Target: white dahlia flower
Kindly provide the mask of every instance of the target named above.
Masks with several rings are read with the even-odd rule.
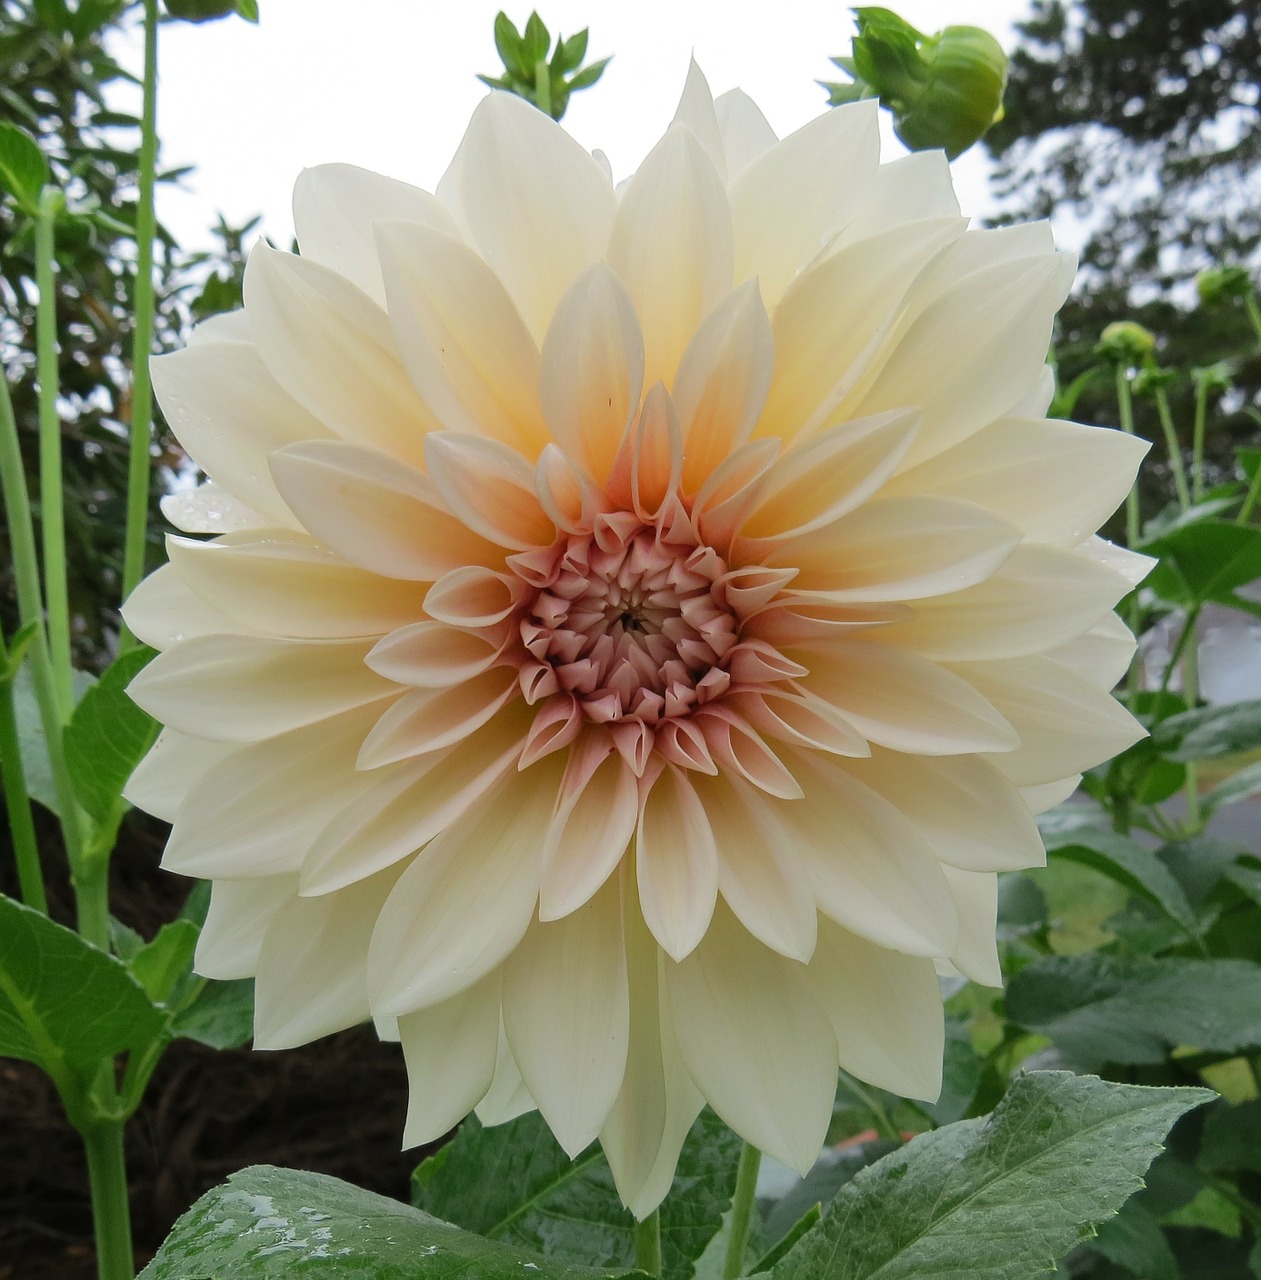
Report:
[[[1140,730],[1109,693],[1133,647],[1111,609],[1146,563],[1091,536],[1128,490],[1144,445],[1112,431],[1048,420],[1048,337],[1074,268],[1043,225],[969,231],[941,154],[915,154],[880,167],[875,104],[834,109],[781,141],[741,92],[714,99],[694,68],[674,123],[624,186],[545,115],[515,97],[492,93],[477,109],[437,196],[346,165],[306,170],[294,194],[300,257],[258,245],[246,269],[244,310],[201,325],[187,349],[155,362],[157,393],[174,432],[212,481],[166,508],[185,536],[127,604],[128,625],[161,653],[131,686],[135,700],[167,726],[128,790],[135,804],[174,823],[164,866],[214,883],[197,969],[212,978],[257,978],[256,1045],[289,1047],[369,1018],[398,1029],[412,1084],[406,1143],[435,1140],[473,1108],[490,1124],[536,1106],[569,1153],[601,1141],[625,1202],[642,1217],[668,1190],[682,1139],[704,1102],[762,1150],[803,1171],[817,1157],[831,1114],[838,1068],[909,1097],[935,1097],[943,1058],[939,966],[996,985],[996,873],[1043,860],[1032,813],[1069,794],[1079,773],[1135,741]]]

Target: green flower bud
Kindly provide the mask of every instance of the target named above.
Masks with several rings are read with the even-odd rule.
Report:
[[[1154,353],[1156,342],[1154,335],[1138,322],[1125,320],[1111,323],[1103,331],[1096,349],[1096,353],[1118,364],[1131,365],[1140,365]]]
[[[1154,397],[1159,390],[1169,390],[1178,377],[1178,371],[1174,369],[1164,368],[1151,364],[1139,368],[1133,380],[1133,390],[1138,395]]]
[[[912,151],[943,148],[951,160],[975,143],[1002,115],[1002,100],[1007,74],[1007,58],[996,39],[981,28],[954,25],[927,37],[890,11],[882,8],[855,8],[859,28],[850,58],[832,60],[854,79],[852,85],[827,84],[833,105],[875,95],[893,114],[897,134]]]
[[[1230,299],[1245,296],[1252,290],[1252,283],[1249,273],[1245,268],[1237,266],[1224,266],[1203,270],[1196,278],[1196,284],[1201,302],[1206,306],[1216,306]]]
[[[1208,393],[1221,392],[1228,390],[1233,386],[1233,376],[1231,368],[1225,362],[1218,362],[1210,366],[1194,368],[1191,372],[1192,379],[1197,387],[1203,386]]]

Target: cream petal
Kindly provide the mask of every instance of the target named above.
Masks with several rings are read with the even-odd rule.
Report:
[[[495,92],[483,100],[475,111],[461,147],[459,178],[462,204],[475,245],[507,288],[537,342],[544,336],[560,297],[579,274],[605,254],[616,201],[609,180],[594,159],[546,115],[513,94]]]
[[[563,920],[533,924],[505,963],[503,973],[503,1019],[512,1052],[526,1086],[561,1146],[573,1159],[598,1136],[621,1089],[627,1062],[630,1020],[627,968],[621,921],[621,887],[613,881]]]
[[[720,177],[725,182],[728,176],[726,153],[713,97],[707,80],[693,57],[690,63],[680,102],[671,123],[685,125],[693,132],[709,157]]]
[[[358,289],[331,270],[292,254],[276,251],[260,240],[250,255],[244,276],[244,296],[256,347],[269,372],[286,392],[334,433],[352,441],[372,445],[406,461],[420,461],[424,434],[436,423],[417,396],[398,359],[386,314]]]
[[[856,761],[848,767],[850,775],[888,800],[914,827],[939,859],[964,870],[997,872],[1043,865],[1046,860],[1041,836],[1018,790],[992,765],[978,756],[923,757],[878,750],[866,761]]]
[[[209,342],[227,342],[250,343],[250,325],[243,307],[227,312],[211,315],[197,322],[189,332],[188,346]],[[165,357],[153,357],[159,359]]]
[[[131,774],[123,791],[123,798],[137,808],[167,822],[173,822],[181,804],[191,788],[233,749],[230,744],[189,736],[172,729],[163,729],[150,749]]]
[[[1051,365],[1045,365],[1038,380],[1033,384],[1022,398],[1015,403],[1009,411],[1009,416],[1018,419],[1044,419],[1050,416],[1049,410],[1056,396],[1056,371]]]
[[[154,357],[150,364],[155,392],[171,430],[198,466],[242,503],[280,525],[293,524],[293,517],[275,489],[266,462],[273,450],[301,441],[330,437],[330,429],[282,389],[253,346],[241,341],[205,340],[170,354]]]
[[[508,1044],[501,1017],[493,1077],[489,1090],[474,1110],[481,1124],[491,1126],[506,1123],[525,1113],[536,1109],[521,1078]]]
[[[540,393],[546,420],[556,441],[569,456],[580,461],[597,481],[605,481],[626,430],[638,409],[644,378],[644,340],[634,305],[621,282],[607,265],[599,262],[581,275],[561,298],[543,344]]]
[[[878,603],[921,599],[957,591],[989,578],[1004,562],[1021,539],[1019,531],[980,506],[955,499],[919,496],[878,499],[863,505],[845,517],[814,532],[787,539],[759,559],[772,565],[790,565],[801,570],[794,589],[825,593],[832,602]]]
[[[636,837],[636,871],[640,905],[649,928],[666,953],[679,960],[694,949],[709,926],[718,892],[718,858],[714,835],[705,809],[690,782],[681,770],[669,764],[661,773],[642,802]]]
[[[831,705],[872,742],[891,749],[927,755],[953,755],[984,751],[1008,752],[1022,745],[1017,732],[971,683],[942,666],[907,653],[860,641],[833,640],[799,651],[810,670],[802,686]]]
[[[1077,789],[1082,779],[1082,774],[1076,774],[1049,783],[1019,788],[1022,799],[1029,809],[1030,813],[1036,815],[1044,812],[1067,800]]]
[[[490,1089],[494,1075],[500,1023],[500,974],[494,971],[482,981],[450,999],[399,1018],[399,1034],[408,1073],[408,1109],[402,1144],[404,1149],[437,1141],[457,1125],[482,1099]]]
[[[424,607],[430,617],[453,626],[484,630],[503,622],[512,612],[523,593],[520,579],[479,566],[473,565],[455,569],[438,580],[425,596]]]
[[[419,396],[444,429],[489,436],[535,455],[547,439],[538,399],[539,351],[499,278],[474,251],[456,239],[418,224],[378,223],[376,231],[391,323],[400,357]]]
[[[722,94],[713,102],[724,149],[728,179],[732,178],[778,142],[778,137],[761,111],[750,97],[740,89],[733,89]]]
[[[815,948],[817,911],[807,879],[791,848],[769,838],[766,828],[755,821],[749,812],[761,803],[761,797],[721,776],[698,779],[695,785],[714,832],[718,855],[718,892],[743,926],[761,943],[788,958],[806,963]]]
[[[647,392],[637,423],[628,434],[614,463],[608,489],[615,503],[628,505],[642,520],[651,521],[659,515],[664,505],[678,490],[683,464],[683,445],[679,423],[670,397],[661,383],[657,383]]]
[[[933,956],[947,954],[955,943],[957,922],[939,861],[911,824],[888,801],[860,783],[833,760],[811,753],[791,752],[788,757],[806,795],[800,800],[762,806],[759,820],[768,823],[772,838],[791,845],[804,867],[820,910],[843,926],[877,944],[912,954]]]
[[[359,288],[382,306],[386,295],[372,224],[386,220],[420,224],[448,235],[459,235],[454,220],[434,196],[416,187],[349,164],[325,164],[302,170],[293,191],[293,219],[297,238],[303,256],[333,270]]]
[[[366,658],[367,665],[384,677],[402,684],[426,688],[444,688],[462,683],[488,670],[498,658],[501,648],[481,635],[456,629],[439,622],[425,621],[401,628],[378,641]]]
[[[412,583],[383,578],[354,566],[299,535],[274,530],[251,534],[231,534],[210,543],[172,537],[166,541],[170,562],[181,579],[206,602],[252,630],[289,638],[346,639],[381,635],[422,616],[423,589]]]
[[[939,986],[933,960],[878,947],[827,920],[820,921],[818,948],[806,974],[835,1031],[841,1067],[860,1079],[904,1097],[934,1102],[940,1093],[944,1048],[944,1020]]]
[[[128,689],[129,696],[159,721],[185,733],[202,738],[233,742],[258,741],[391,696],[398,688],[370,671],[363,663],[368,643],[323,644],[244,636],[212,635],[187,641],[157,656],[133,679]]]
[[[952,670],[961,675],[1009,721],[1019,736],[1019,749],[993,758],[995,765],[1019,787],[1058,780],[1103,762],[1143,737],[1145,731],[1120,703],[1086,679],[1044,655],[976,663],[952,664]]]
[[[834,523],[872,496],[892,474],[911,443],[918,425],[918,411],[908,409],[842,424],[821,432],[785,452],[769,470],[760,485],[757,502],[741,532],[744,538],[777,540],[796,537]]]
[[[559,779],[558,770],[544,761],[524,773],[509,774],[494,792],[438,835],[408,867],[381,911],[367,959],[373,1012],[398,1016],[443,1001],[473,985],[503,962],[524,936],[537,902],[542,849]]]
[[[894,495],[927,492],[979,503],[1018,528],[1035,541],[1073,548],[1096,530],[1124,500],[1142,458],[1150,447],[1147,441],[1107,429],[1054,420],[1023,419],[1009,416],[893,479],[885,492]]]
[[[729,694],[727,700],[735,711],[761,732],[780,741],[850,757],[864,757],[870,754],[870,747],[863,735],[829,703],[804,689],[790,690],[769,688],[755,691]]]
[[[1145,579],[1157,562],[1154,558],[1135,552],[1093,535],[1080,543],[1077,550],[1120,574],[1133,586],[1137,586]]]
[[[1003,979],[996,941],[998,878],[995,874],[961,870],[948,866],[943,868],[956,904],[960,924],[958,945],[950,954],[949,959],[964,975],[983,986],[1002,987]]]
[[[288,1049],[367,1020],[370,1015],[366,978],[368,943],[383,905],[399,876],[393,868],[331,895],[316,899],[294,898],[274,914],[264,937],[256,971],[254,1022],[254,1045],[260,1049]]]
[[[296,878],[289,876],[244,881],[216,880],[211,883],[210,904],[197,941],[193,969],[200,976],[220,980],[234,980],[253,976],[257,969],[259,956],[267,928],[275,914],[296,896]]]
[[[557,531],[542,510],[535,491],[533,467],[516,451],[497,441],[445,431],[428,436],[425,452],[429,474],[444,505],[463,523],[494,544],[520,551],[551,544]]]
[[[144,644],[161,651],[194,637],[244,630],[240,624],[206,602],[186,585],[172,566],[166,563],[147,577],[133,590],[122,610],[123,618],[134,636]]]
[[[226,489],[212,481],[208,481],[192,489],[182,490],[165,495],[160,501],[162,513],[169,523],[184,532],[218,534],[268,527],[273,521],[233,497]]]
[[[897,224],[935,218],[960,217],[960,208],[954,189],[948,161],[942,151],[915,152],[879,166],[866,202],[838,239],[838,247],[879,233]]]
[[[1111,690],[1128,670],[1136,648],[1136,641],[1124,622],[1114,614],[1108,614],[1091,629],[1069,642],[1055,646],[1047,655],[1104,690]]]
[[[910,323],[852,412],[863,416],[913,404],[923,408],[921,429],[908,455],[907,466],[935,456],[1006,413],[1041,378],[1055,314],[1064,300],[1068,285],[1059,256],[1049,254],[998,263],[971,273],[942,292]]]
[[[703,941],[684,961],[664,964],[674,1031],[687,1072],[718,1115],[756,1147],[805,1175],[818,1156],[831,1118],[836,1085],[837,1047],[835,1035],[800,965],[763,946],[745,931],[723,907]]]
[[[674,380],[672,395],[680,423],[685,447],[684,492],[696,493],[721,462],[748,440],[765,404],[774,365],[774,345],[770,324],[755,280],[738,287],[706,318],[688,344]]]
[[[358,769],[368,770],[454,746],[490,720],[517,692],[517,677],[514,668],[496,668],[450,688],[421,689],[403,695],[381,716],[360,749],[357,762]]]
[[[618,205],[608,251],[608,261],[624,282],[643,326],[645,349],[645,384],[672,384],[681,358],[696,328],[731,289],[731,223],[725,188],[703,148],[689,127],[675,124],[649,154],[628,185]]]
[[[374,774],[370,781],[324,830],[312,846],[301,869],[301,893],[313,896],[336,890],[415,853],[491,793],[511,771],[521,750],[521,724],[503,715],[450,750]]]
[[[768,307],[774,307],[794,277],[861,208],[878,168],[880,149],[875,102],[865,102],[830,110],[774,145],[733,177],[730,193],[734,234],[736,280],[758,278]]]
[[[432,582],[451,570],[468,565],[502,563],[502,549],[487,541],[441,507],[436,488],[425,474],[370,448],[339,441],[320,441],[290,446],[271,455],[270,464],[277,485],[307,530],[316,538],[358,567],[387,578]]]
[[[935,660],[973,660],[1014,657],[1051,650],[1086,632],[1106,615],[1130,587],[1121,576],[1074,552],[1028,542],[1016,548],[1008,560],[988,580],[960,591],[917,602],[913,619],[877,629],[871,637],[874,641],[911,651]]]
[[[349,712],[237,750],[213,766],[190,790],[175,818],[162,863],[166,870],[192,876],[244,879],[297,873],[309,848],[348,802],[371,783],[354,769],[357,748],[381,711],[378,706]]]

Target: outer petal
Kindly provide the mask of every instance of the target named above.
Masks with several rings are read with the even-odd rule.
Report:
[[[191,590],[170,564],[160,567],[142,581],[131,594],[122,610],[127,625],[142,643],[161,651],[186,640],[201,636],[248,630],[226,614],[210,605]]]
[[[671,124],[682,124],[688,127],[701,143],[719,175],[725,182],[728,175],[726,154],[714,101],[708,81],[692,57],[680,102]]]
[[[948,958],[960,971],[980,985],[1002,987],[1003,979],[996,943],[998,875],[961,870],[946,866],[945,871],[955,901],[960,923],[959,942]]]
[[[193,971],[202,976],[223,981],[251,977],[257,970],[259,955],[267,928],[275,914],[296,896],[296,878],[289,876],[244,881],[216,880],[211,885],[210,904],[197,941]]]
[[[166,494],[160,501],[161,512],[170,523],[184,532],[214,534],[220,534],[268,527],[272,521],[235,498],[225,489],[211,480],[193,488]]]
[[[124,790],[123,796],[130,804],[167,822],[173,822],[183,800],[195,784],[234,748],[229,744],[192,737],[166,727],[131,775]]]
[[[778,137],[761,111],[749,96],[739,89],[733,89],[719,96],[713,103],[726,157],[726,170],[729,180],[776,144]]]

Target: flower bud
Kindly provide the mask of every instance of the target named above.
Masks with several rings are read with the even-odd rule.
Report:
[[[1192,379],[1198,388],[1203,387],[1207,393],[1223,392],[1230,389],[1233,385],[1233,375],[1229,366],[1223,362],[1218,362],[1209,366],[1194,368],[1191,372]]]
[[[1139,365],[1153,354],[1156,343],[1154,335],[1146,328],[1134,321],[1125,320],[1111,323],[1103,330],[1095,352],[1116,364]]]
[[[1208,307],[1217,306],[1230,299],[1247,295],[1252,290],[1252,282],[1248,270],[1239,266],[1222,266],[1203,270],[1196,278],[1196,284],[1201,302]]]
[[[1137,395],[1154,397],[1159,391],[1168,391],[1178,377],[1178,371],[1170,368],[1164,368],[1151,364],[1139,368],[1133,379],[1133,390]]]

